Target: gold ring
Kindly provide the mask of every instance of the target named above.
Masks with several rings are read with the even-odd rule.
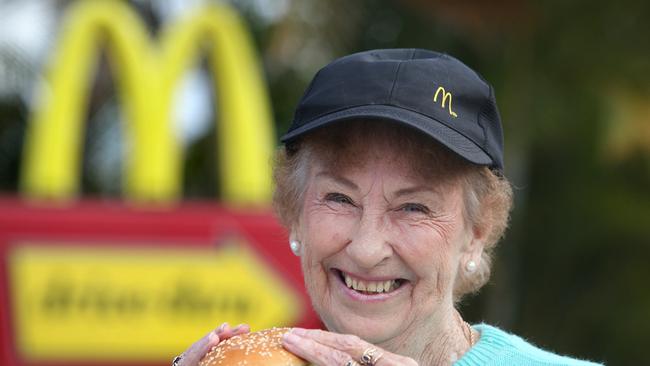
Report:
[[[179,366],[181,361],[183,357],[183,354],[180,355],[175,357],[172,362],[172,366]]]
[[[361,361],[361,365],[366,366],[374,366],[379,359],[383,356],[383,353],[379,352],[376,348],[371,347],[366,349],[363,353],[360,360]]]

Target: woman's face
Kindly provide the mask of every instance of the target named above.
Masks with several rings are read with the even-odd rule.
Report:
[[[466,226],[463,216],[463,191],[460,183],[446,182],[441,177],[425,179],[412,171],[411,166],[394,148],[374,146],[370,141],[368,151],[376,151],[354,159],[363,163],[342,164],[335,170],[317,162],[311,168],[299,220],[291,234],[303,244],[302,265],[306,284],[314,306],[327,327],[332,331],[355,334],[374,343],[386,342],[418,331],[434,329],[436,322],[443,322],[452,310],[454,282],[461,263],[481,255],[471,251],[473,236]]]

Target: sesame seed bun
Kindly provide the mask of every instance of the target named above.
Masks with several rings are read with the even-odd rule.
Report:
[[[235,336],[220,343],[209,351],[199,363],[199,366],[229,366],[242,365],[253,366],[257,365],[274,366],[309,366],[308,362],[283,349],[281,340],[283,334],[287,332],[291,328],[272,328],[255,332]]]

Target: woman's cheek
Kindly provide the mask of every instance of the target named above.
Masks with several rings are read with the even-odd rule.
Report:
[[[445,242],[444,230],[428,222],[421,220],[409,219],[402,218],[397,220],[393,219],[388,231],[394,233],[392,241],[396,243],[405,250],[419,252],[436,251],[440,250],[438,247]]]
[[[351,236],[354,225],[353,215],[325,215],[314,221],[314,229],[312,232],[312,237],[315,243],[319,247],[316,249],[324,255],[332,254],[341,250]]]
[[[341,204],[329,202],[321,202],[317,201],[309,207],[309,220],[313,226],[317,227],[323,230],[331,231],[336,228],[342,225],[347,226],[358,220],[359,214],[359,209],[351,205]]]
[[[450,269],[449,262],[452,253],[451,248],[447,243],[449,238],[444,234],[448,234],[448,228],[443,228],[440,226],[424,222],[417,222],[405,220],[400,222],[393,227],[393,232],[399,233],[392,238],[392,243],[397,243],[395,247],[397,253],[418,276],[425,278],[436,272],[438,277],[436,282],[438,285],[444,283]]]

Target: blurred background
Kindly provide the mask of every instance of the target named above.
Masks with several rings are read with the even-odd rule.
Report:
[[[506,173],[516,188],[515,208],[508,233],[498,250],[492,280],[478,295],[464,300],[461,311],[472,321],[496,324],[550,350],[617,365],[650,364],[650,356],[645,350],[650,320],[650,186],[650,2],[638,0],[613,1],[418,0],[235,0],[218,2],[239,14],[251,39],[254,61],[272,106],[269,122],[272,147],[291,121],[295,105],[314,73],[334,58],[357,51],[375,48],[414,47],[444,51],[466,62],[494,85],[505,129]],[[35,111],[42,107],[51,79],[52,62],[61,51],[59,40],[66,27],[69,9],[88,1],[0,0],[0,188],[4,213],[30,211],[22,202],[38,200],[40,208],[61,203],[33,192],[24,183],[26,140]],[[98,42],[81,113],[81,122],[85,127],[79,141],[79,183],[74,194],[66,196],[67,210],[74,210],[74,202],[126,202],[123,173],[131,147],[123,136],[125,130],[122,85],[124,67],[114,65],[111,54],[117,48],[109,42]],[[220,203],[224,199],[218,151],[221,99],[229,91],[215,86],[214,79],[223,79],[211,65],[207,52],[202,52],[173,86],[170,111],[174,137],[181,151],[180,185],[171,205]],[[155,45],[164,28],[186,15],[215,3],[207,0],[123,1],[142,22]],[[11,352],[17,365],[30,357],[15,349],[16,309],[5,308],[5,352]],[[156,357],[140,356],[115,362],[159,364]],[[5,281],[12,282],[9,249],[4,251]],[[5,304],[13,303],[11,285],[3,285]],[[3,246],[10,248],[11,238],[5,234]],[[87,210],[104,210],[103,205],[93,205]],[[40,356],[29,362],[48,362]],[[135,210],[147,209],[142,202]],[[47,166],[47,157],[39,158]]]

